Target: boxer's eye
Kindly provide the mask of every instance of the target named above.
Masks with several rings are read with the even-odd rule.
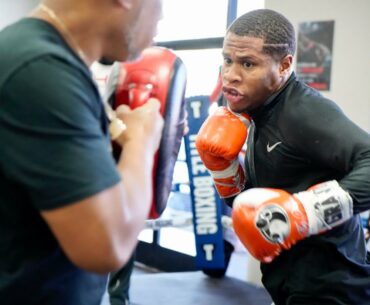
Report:
[[[224,57],[226,58],[224,58],[224,62],[226,65],[230,65],[232,62],[233,61],[229,58]]]
[[[250,62],[247,61],[243,62],[243,67],[245,68],[249,68],[253,67],[253,64]]]

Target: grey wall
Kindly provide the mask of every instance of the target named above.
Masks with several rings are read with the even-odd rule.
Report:
[[[0,30],[6,26],[7,25],[17,20],[27,14],[38,4],[39,0],[0,0]]]
[[[265,0],[265,7],[279,11],[292,21],[293,25],[297,28],[300,22],[308,21],[335,20],[334,31],[333,60],[331,78],[331,87],[330,91],[323,91],[324,95],[333,100],[340,106],[349,117],[365,130],[370,131],[370,0],[355,0],[351,1],[343,0]]]

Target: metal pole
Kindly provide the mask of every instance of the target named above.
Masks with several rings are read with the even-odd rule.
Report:
[[[236,19],[237,15],[237,8],[238,0],[229,0],[228,3],[227,21],[227,28],[229,27],[232,22]]]

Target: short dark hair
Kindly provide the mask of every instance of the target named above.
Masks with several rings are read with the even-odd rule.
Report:
[[[265,44],[263,48],[263,51],[275,58],[279,59],[289,54],[294,55],[296,46],[295,31],[293,26],[289,20],[281,14],[275,11],[267,9],[258,9],[246,13],[235,20],[229,27],[227,31],[235,34],[239,36],[245,36],[261,38],[263,39]]]

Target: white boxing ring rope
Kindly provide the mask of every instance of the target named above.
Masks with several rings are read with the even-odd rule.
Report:
[[[191,217],[175,217],[177,218],[173,218],[161,219],[162,218],[154,219],[150,219],[146,220],[144,229],[147,229],[158,230],[162,228],[175,227],[185,227],[189,226],[193,224],[193,218]],[[221,218],[221,223],[223,228],[232,229],[232,221],[231,217],[223,215]]]

